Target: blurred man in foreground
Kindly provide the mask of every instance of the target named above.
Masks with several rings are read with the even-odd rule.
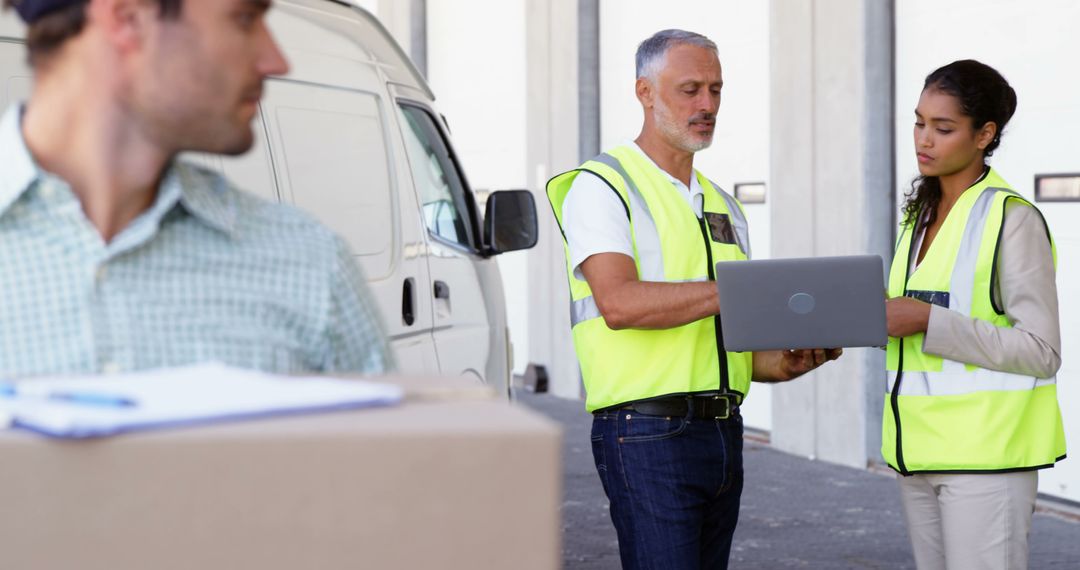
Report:
[[[270,0],[3,0],[28,23],[27,50],[35,75],[31,100],[11,107],[0,121],[0,376],[13,377],[59,373],[107,373],[211,361],[275,372],[325,371],[382,372],[392,367],[391,356],[359,268],[341,239],[300,212],[239,192],[218,174],[175,160],[184,150],[239,155],[253,146],[252,123],[266,77],[287,73],[288,65],[264,22]]]

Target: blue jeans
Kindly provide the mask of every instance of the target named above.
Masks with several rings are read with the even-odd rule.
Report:
[[[742,445],[743,426],[741,416],[736,412],[728,419],[650,416],[627,410],[614,410],[595,414],[592,430],[592,447],[597,470],[610,503],[610,514],[617,532],[622,563],[625,569],[727,569],[732,539],[737,522],[743,484]]]

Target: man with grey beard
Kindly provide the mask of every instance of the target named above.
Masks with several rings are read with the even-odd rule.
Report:
[[[738,515],[742,483],[742,420],[738,410],[753,381],[786,382],[839,356],[840,350],[814,350],[730,353],[725,350],[720,324],[721,305],[714,282],[714,263],[750,258],[747,223],[740,204],[692,167],[695,153],[711,145],[724,81],[715,43],[698,33],[664,29],[638,47],[636,93],[645,113],[640,135],[549,181],[547,191],[565,240],[573,336],[587,394],[586,409],[593,414],[592,447],[597,469],[611,505],[610,513],[618,535],[622,563],[625,568],[726,568]]]

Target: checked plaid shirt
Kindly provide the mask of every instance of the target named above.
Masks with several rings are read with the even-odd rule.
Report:
[[[177,161],[166,172],[153,205],[111,241],[105,244],[66,182],[38,168],[21,135],[21,106],[15,105],[0,120],[0,377],[10,378],[65,373],[107,373],[217,361],[236,366],[281,373],[323,371],[382,373],[393,366],[379,317],[358,266],[342,239],[291,206],[274,204],[236,190],[218,174]]]

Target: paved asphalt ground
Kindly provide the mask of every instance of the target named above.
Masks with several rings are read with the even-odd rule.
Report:
[[[751,438],[745,442],[746,481],[739,525],[735,536],[730,568],[735,569],[914,569],[894,476],[818,462],[785,454]],[[564,484],[563,529],[564,566],[567,570],[616,569],[620,567],[615,532],[607,513],[607,502],[594,468],[589,441],[591,418],[584,410],[582,402],[519,391],[518,401],[560,423],[564,429]],[[1080,515],[1035,514],[1031,539],[1030,569],[1080,569]]]

